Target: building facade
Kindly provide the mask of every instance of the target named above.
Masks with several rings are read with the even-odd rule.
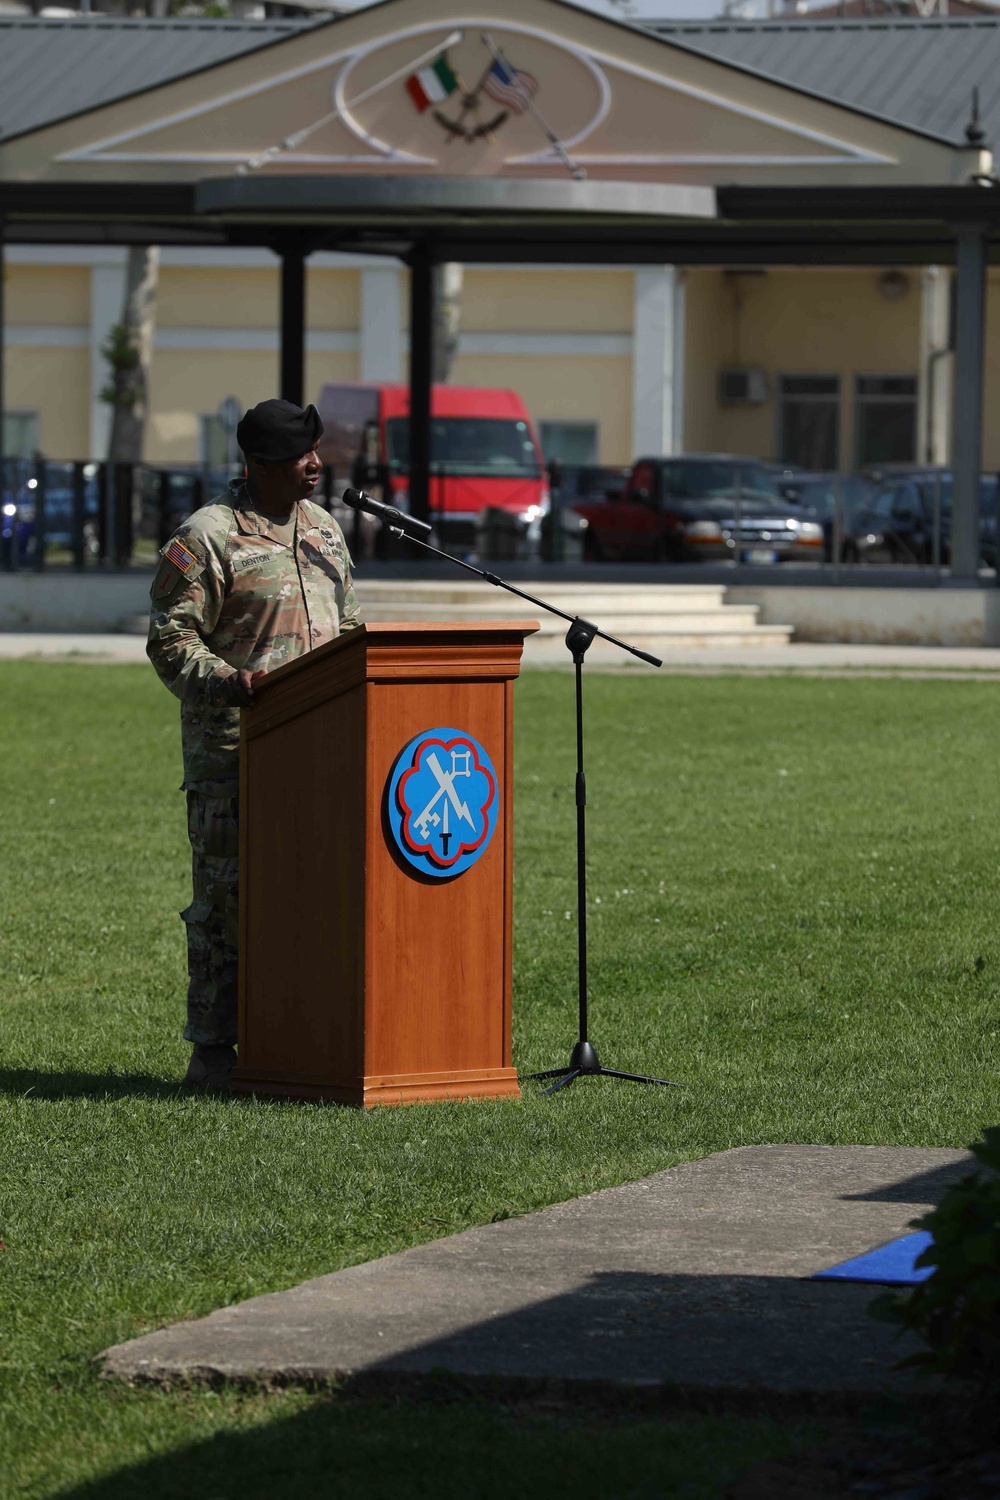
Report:
[[[409,0],[330,23],[3,22],[0,85],[8,105],[0,161],[6,183],[56,194],[126,185],[141,190],[284,181],[408,181],[433,197],[435,181],[566,185],[569,172],[601,185],[723,192],[733,184],[801,191],[978,182],[993,164],[982,144],[1000,123],[1000,21],[858,22],[620,26],[545,0],[521,0],[486,33],[449,0],[430,12]],[[689,217],[678,209],[678,252],[661,264],[491,263],[486,255],[466,268],[454,382],[514,387],[534,414],[550,457],[624,465],[640,453],[727,450],[814,468],[847,470],[890,460],[949,458],[954,338],[951,267],[903,254],[899,265],[825,264],[814,253],[777,264],[684,260]],[[106,455],[109,409],[101,397],[109,372],[101,348],[122,311],[125,251],[115,244],[113,214],[100,244],[55,243],[51,223],[39,217],[39,240],[8,218],[4,296],[4,451],[96,460]],[[227,397],[246,406],[278,389],[280,264],[262,228],[253,246],[184,243],[162,250],[146,444],[148,462],[191,464],[214,458],[225,437],[217,415]],[[305,397],[329,381],[406,379],[410,275],[402,259],[358,253],[321,249],[307,255]],[[485,84],[463,93],[450,69],[480,69],[500,38],[539,92],[490,118]],[[983,464],[999,468],[1000,326],[987,298]],[[443,110],[409,86],[436,53],[454,84]],[[982,90],[984,128],[967,135],[972,85]],[[208,213],[203,235],[231,231]]]
[[[945,460],[950,409],[949,268],[476,266],[465,269],[459,349],[451,377],[455,383],[511,387],[521,394],[539,426],[547,454],[567,462],[627,463],[641,452],[736,451],[818,469],[849,470],[892,459]],[[175,249],[162,252],[146,446],[147,462],[189,465],[220,457],[219,405],[229,396],[248,406],[277,389],[279,263],[268,251]],[[102,347],[122,311],[125,251],[113,247],[13,246],[7,251],[5,452],[12,455],[95,460],[106,456],[110,411],[101,394],[109,375]],[[383,259],[319,253],[308,267],[306,391],[312,400],[327,381],[399,381],[407,376],[408,271]],[[991,297],[986,344],[984,464],[1000,468],[1000,318]]]

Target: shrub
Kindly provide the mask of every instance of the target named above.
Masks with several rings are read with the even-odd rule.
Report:
[[[934,1274],[908,1293],[886,1293],[871,1304],[872,1316],[897,1324],[921,1337],[928,1347],[900,1363],[974,1383],[983,1394],[1000,1394],[1000,1127],[984,1130],[984,1139],[970,1147],[981,1166],[946,1191],[938,1206],[912,1224],[933,1234],[933,1242],[918,1259],[917,1266],[935,1266]]]

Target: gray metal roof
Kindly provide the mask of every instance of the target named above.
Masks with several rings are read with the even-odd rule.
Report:
[[[308,29],[314,21],[228,21],[172,18],[164,21],[115,18],[47,19],[0,17],[0,136],[20,134],[225,61]]]
[[[982,122],[988,142],[1000,149],[1000,16],[994,17],[930,20],[886,18],[852,21],[837,19],[745,22],[718,21],[700,22],[643,20],[643,28],[709,56],[933,136],[961,144],[970,115],[972,86],[979,87]]]
[[[963,142],[973,85],[979,86],[983,124],[989,141],[1000,150],[1000,15],[986,18],[917,20],[905,19],[739,22],[720,20],[701,22],[645,20],[636,28],[748,71],[948,141]],[[0,16],[0,136],[10,138],[275,43],[330,20],[239,21],[190,19],[36,18]]]

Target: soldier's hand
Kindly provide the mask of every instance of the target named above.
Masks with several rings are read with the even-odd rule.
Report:
[[[218,688],[218,701],[227,706],[246,708],[254,704],[254,693],[252,675],[248,670],[242,669],[222,680]]]

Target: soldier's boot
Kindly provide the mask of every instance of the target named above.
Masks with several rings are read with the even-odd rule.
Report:
[[[236,1062],[236,1049],[230,1044],[195,1044],[184,1082],[188,1087],[209,1091],[232,1091],[232,1071]]]

